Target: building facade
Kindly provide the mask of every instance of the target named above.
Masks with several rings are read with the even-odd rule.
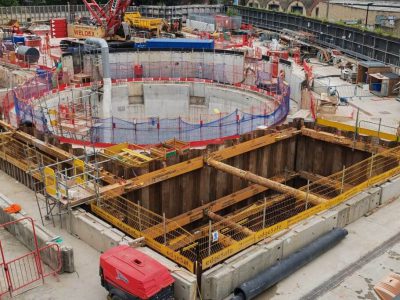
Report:
[[[291,13],[302,15],[315,18],[327,20],[331,22],[341,22],[350,25],[362,25],[367,24],[370,29],[380,29],[385,32],[396,36],[400,36],[400,2],[390,1],[359,1],[355,0],[351,1],[335,0],[248,0],[244,4],[252,7]],[[373,5],[368,7],[367,3],[373,3]]]

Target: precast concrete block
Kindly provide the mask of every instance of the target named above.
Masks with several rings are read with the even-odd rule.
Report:
[[[196,300],[197,290],[197,281],[196,276],[185,269],[180,267],[172,261],[147,247],[140,247],[136,249],[146,254],[156,260],[167,268],[171,273],[175,280],[174,287],[174,296],[176,300]]]
[[[284,258],[302,248],[320,236],[336,227],[337,223],[336,219],[330,218],[325,219],[319,216],[315,216],[293,227],[292,231],[282,237],[283,243],[283,256]]]
[[[236,255],[236,259],[228,264],[224,265],[229,266],[233,269],[232,272],[232,278],[231,282],[232,286],[222,286],[218,288],[219,294],[217,299],[222,299],[229,295],[234,289],[242,283],[248,280],[266,268],[267,268],[269,260],[269,252],[263,247],[257,245],[241,252],[242,255]]]
[[[382,191],[380,204],[384,204],[395,200],[400,197],[400,177],[396,177],[385,183],[381,185]]]
[[[266,269],[282,259],[283,255],[283,241],[278,239],[275,239],[261,246],[267,250],[268,253],[268,257],[265,266]]]
[[[348,219],[346,224],[349,224],[357,220],[368,212],[370,204],[371,195],[365,192],[362,192],[349,199],[346,203],[350,208],[349,209]]]
[[[370,187],[366,192],[371,195],[370,198],[369,207],[368,211],[372,211],[373,210],[379,206],[381,201],[381,187]]]
[[[103,252],[111,248],[119,245],[125,235],[121,232],[117,232],[112,229],[107,229],[103,231],[102,232],[100,236],[99,234],[99,240],[101,237],[102,242],[102,246],[99,252]]]
[[[218,291],[222,290],[222,288],[226,289],[223,294],[220,292],[217,299],[223,299],[231,293],[237,287],[281,260],[283,253],[283,242],[280,240],[274,240],[267,244],[259,244],[252,248],[252,250],[247,252],[243,253],[245,255],[237,255],[237,260],[229,264],[233,268],[232,283],[232,288],[229,290],[224,287],[226,286],[218,287]]]
[[[337,213],[337,225],[335,225],[339,228],[343,228],[348,224],[348,220],[349,216],[350,206],[344,203],[342,203],[329,210]]]
[[[202,275],[202,283],[201,288],[202,296],[204,300],[218,300],[222,299],[228,295],[233,288],[233,275],[234,269],[231,264],[227,264],[223,263],[216,266],[211,269]]]
[[[101,235],[104,230],[108,230],[110,228],[105,227],[100,223],[94,221],[94,220],[90,215],[86,214],[82,214],[77,217],[72,219],[73,229],[73,233],[82,240],[98,251],[102,251],[104,244]]]
[[[336,228],[338,224],[338,211],[333,210],[329,210],[316,214],[330,224],[331,227],[332,225],[332,228]]]

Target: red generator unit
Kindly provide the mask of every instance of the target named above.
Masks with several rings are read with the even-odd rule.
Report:
[[[161,300],[174,299],[174,290],[173,288],[174,280],[167,268],[152,258],[141,252],[127,245],[122,245],[113,248],[107,251],[100,256],[100,270],[101,284],[109,293],[109,297],[113,300],[136,300],[140,299]]]
[[[55,18],[50,20],[50,25],[51,37],[54,38],[64,38],[68,36],[67,21],[65,18]]]

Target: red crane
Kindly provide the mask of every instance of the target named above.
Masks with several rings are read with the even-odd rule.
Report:
[[[107,37],[115,35],[117,30],[121,26],[123,15],[126,11],[130,4],[131,4],[132,0],[111,0],[106,4],[102,7],[94,0],[83,0],[83,1],[90,13],[93,18],[99,26],[104,26]]]

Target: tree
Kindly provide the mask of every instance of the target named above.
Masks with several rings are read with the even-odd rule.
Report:
[[[0,0],[0,6],[17,6],[19,5],[19,1],[17,0]]]

